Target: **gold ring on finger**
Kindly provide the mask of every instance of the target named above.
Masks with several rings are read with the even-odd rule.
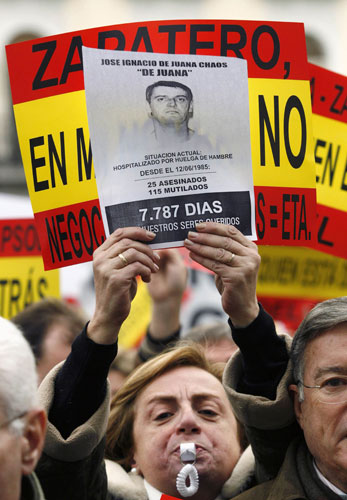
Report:
[[[233,254],[232,252],[231,255],[228,261],[228,264],[231,265],[233,260],[235,256],[234,252]]]
[[[129,263],[125,256],[121,253],[119,254],[118,255],[118,256],[123,263],[124,265],[123,267],[127,266]]]

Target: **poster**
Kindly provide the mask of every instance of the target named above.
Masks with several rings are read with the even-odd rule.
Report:
[[[45,269],[53,269],[91,260],[93,252],[105,239],[105,235],[95,179],[93,160],[89,134],[83,76],[82,46],[109,50],[113,59],[115,52],[126,51],[181,55],[220,56],[247,60],[248,74],[250,126],[257,236],[259,244],[302,246],[312,244],[316,238],[316,194],[312,131],[312,115],[304,27],[302,23],[225,20],[170,20],[121,24],[56,35],[7,46],[6,51],[17,131],[27,183],[40,240]]]
[[[345,229],[347,225],[347,77],[327,70],[316,65],[309,64],[313,113],[314,150],[316,166],[317,200],[317,250],[339,257],[347,259],[347,233]]]
[[[45,297],[60,297],[59,280],[59,270],[44,271],[40,248],[39,240],[34,220],[30,219],[0,219],[0,316],[10,319],[30,304]]]
[[[122,52],[111,58],[109,51],[83,47],[84,78],[88,119],[98,191],[106,233],[110,233],[119,227],[139,226],[156,233],[153,248],[182,246],[189,230],[194,229],[196,222],[211,221],[234,225],[247,236],[256,240],[253,180],[251,162],[247,62],[242,59],[184,55],[178,56],[157,54]]]
[[[262,257],[258,285],[258,295],[260,300],[270,313],[279,318],[294,331],[305,314],[319,301],[347,294],[347,234],[345,230],[347,223],[347,77],[309,63],[313,119],[314,150],[316,171],[317,205],[317,242],[311,249],[303,248],[269,247],[260,246],[259,250]]]

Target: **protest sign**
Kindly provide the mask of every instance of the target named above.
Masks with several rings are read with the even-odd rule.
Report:
[[[259,250],[261,257],[261,263],[258,276],[257,295],[259,300],[267,310],[271,314],[277,319],[283,321],[289,330],[294,332],[305,315],[317,302],[347,294],[347,260],[319,251],[309,248],[272,246],[266,246],[260,245]]]
[[[316,168],[318,225],[317,230],[317,249],[338,257],[347,258],[347,233],[345,229],[347,225],[347,77],[327,70],[318,66],[310,64],[309,69],[310,74],[313,115],[314,148]]]
[[[347,235],[344,229],[347,224],[347,78],[315,65],[309,64],[313,118],[314,149],[316,170],[317,206],[317,241],[313,249],[277,247],[267,247],[259,246],[262,261],[259,274],[258,289],[258,298],[272,315],[281,319],[294,330],[309,309],[319,301],[347,294]]]
[[[243,60],[217,57],[119,52],[111,59],[109,51],[83,47],[84,77],[88,118],[97,184],[105,228],[108,234],[120,227],[139,226],[156,233],[152,248],[182,246],[187,234],[198,222],[213,221],[235,226],[246,235],[256,240],[253,181],[251,163],[249,120],[247,63]]]
[[[93,252],[105,237],[94,174],[87,121],[82,62],[82,46],[111,50],[110,58],[115,57],[115,51],[124,51],[234,57],[247,60],[249,83],[249,103],[252,159],[256,212],[256,229],[259,243],[277,245],[309,245],[315,240],[315,177],[313,160],[310,92],[308,79],[304,24],[254,21],[188,21],[180,20],[124,24],[73,32],[7,46],[7,57],[17,130],[27,182],[40,239],[45,268],[50,269],[91,260]]]
[[[44,271],[38,235],[33,219],[2,219],[0,225],[0,316],[10,319],[28,305],[47,296],[60,297],[59,285],[59,270]]]
[[[347,294],[347,261],[341,258],[337,258],[331,255],[305,248],[296,247],[262,246],[258,248],[262,259],[258,279],[258,285],[257,290],[259,295],[275,296],[280,297],[313,298],[322,300]]]

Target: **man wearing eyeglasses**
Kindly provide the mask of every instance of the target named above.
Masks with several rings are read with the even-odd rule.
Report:
[[[252,419],[262,420],[262,427],[266,433],[266,412],[273,415],[277,410],[279,420],[277,436],[281,437],[283,446],[283,435],[291,440],[281,468],[274,479],[256,487],[236,498],[241,500],[290,500],[300,499],[317,500],[330,500],[347,499],[347,296],[323,301],[310,311],[299,327],[294,337],[290,354],[293,370],[289,367],[285,376],[287,381],[291,379],[291,384],[280,382],[274,400],[265,402],[268,407],[261,413],[259,409],[259,400],[247,389],[242,388],[243,394],[231,391],[234,409],[241,420],[250,427]],[[295,433],[295,428],[290,426],[291,415],[287,405],[289,399],[286,385],[294,399],[294,412],[301,430]],[[273,466],[281,467],[279,462]]]
[[[297,419],[304,433],[305,441],[308,449],[313,458],[313,467],[319,478],[328,489],[329,493],[334,492],[338,497],[347,498],[347,297],[341,297],[318,304],[308,315],[300,326],[293,340],[291,354],[295,384],[290,385],[289,389],[294,393],[294,408]]]
[[[18,329],[10,322],[0,317],[0,496],[1,500],[44,500],[44,496],[38,480],[33,471],[40,457],[44,442],[46,423],[46,414],[39,404],[37,398],[37,378],[34,357],[28,344]]]

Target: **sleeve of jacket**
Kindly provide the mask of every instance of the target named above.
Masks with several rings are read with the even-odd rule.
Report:
[[[180,337],[180,329],[175,332],[171,334],[167,337],[159,340],[152,337],[148,330],[146,334],[142,341],[138,350],[138,357],[140,362],[144,362],[161,353],[167,348],[175,345],[179,341]]]
[[[58,430],[48,421],[44,450],[36,470],[47,500],[100,500],[107,500],[107,483],[104,460],[105,435],[109,412],[109,388],[105,398],[95,413],[82,425],[76,428],[67,439],[63,439]],[[48,415],[54,394],[54,380],[62,364],[58,364],[46,377],[39,388],[39,398]]]
[[[286,371],[277,385],[276,398],[272,400],[262,396],[254,396],[236,391],[243,376],[243,362],[241,354],[238,350],[228,363],[224,373],[223,382],[236,417],[244,426],[256,460],[256,474],[257,482],[263,482],[276,476],[284,458],[288,445],[300,431],[295,419],[293,404],[288,391],[288,386],[293,383],[291,363],[289,360]],[[292,338],[285,334],[284,338],[289,353]]]

